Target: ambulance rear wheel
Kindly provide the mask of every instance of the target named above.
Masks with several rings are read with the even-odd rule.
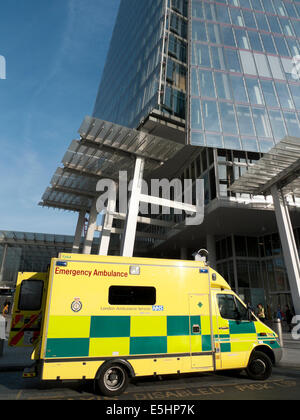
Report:
[[[97,376],[97,381],[101,394],[111,397],[120,395],[124,392],[127,387],[129,379],[126,369],[122,365],[111,362],[106,364],[101,367]]]
[[[265,380],[269,378],[272,372],[272,363],[269,357],[264,353],[259,351],[255,351],[252,355],[249,361],[248,367],[247,367],[246,371],[249,377],[250,378],[254,380]]]

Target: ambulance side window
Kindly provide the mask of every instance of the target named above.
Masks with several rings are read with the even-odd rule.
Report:
[[[225,319],[236,320],[242,321],[243,320],[248,320],[247,315],[247,308],[242,305],[235,297],[235,296],[228,294],[218,294],[217,296],[218,300],[218,304],[221,317]]]
[[[109,304],[114,305],[155,305],[156,301],[156,290],[154,287],[126,286],[111,286],[109,289]]]
[[[18,309],[25,311],[35,311],[41,308],[43,292],[44,283],[40,280],[25,280],[21,283],[21,287],[19,297]]]
[[[234,296],[225,294],[223,295],[218,295],[218,302],[220,314],[222,318],[227,319],[235,319],[236,317],[236,308],[235,303]]]

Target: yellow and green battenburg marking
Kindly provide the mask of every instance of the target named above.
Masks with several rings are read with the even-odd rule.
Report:
[[[83,357],[112,356],[160,354],[177,353],[190,353],[190,325],[198,324],[201,328],[201,316],[155,316],[151,317],[135,316],[93,316],[89,317],[57,316],[50,317],[47,337],[46,358]],[[211,351],[210,335],[204,335],[200,337],[195,335],[194,341],[202,337],[202,345],[199,351]]]
[[[207,352],[212,351],[210,329],[210,321],[208,316],[116,316],[84,316],[80,317],[68,316],[51,316],[49,322],[45,358],[97,357],[172,354],[196,352]],[[229,334],[214,336],[219,339],[221,352],[227,352],[234,351],[235,343],[229,342],[235,337],[243,335],[256,334],[254,323],[238,324],[234,321],[229,321]],[[264,337],[264,342],[274,348],[277,342],[272,339]],[[201,335],[190,332],[195,324],[200,326]]]

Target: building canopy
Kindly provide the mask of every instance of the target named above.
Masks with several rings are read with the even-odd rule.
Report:
[[[267,195],[271,194],[271,188],[275,185],[282,190],[284,195],[293,194],[296,198],[300,198],[300,139],[293,137],[286,137],[281,141],[266,154],[242,176],[234,182],[230,189],[233,193],[245,193],[254,195]]]
[[[143,132],[91,117],[86,117],[78,131],[82,139],[72,141],[62,160],[63,166],[57,169],[51,181],[51,186],[47,188],[39,205],[73,211],[89,210],[96,195],[96,184],[102,178],[108,178],[118,181],[120,171],[126,171],[130,173],[134,171],[136,157],[142,157],[145,161],[145,177],[151,173],[177,154],[183,148],[182,144]]]

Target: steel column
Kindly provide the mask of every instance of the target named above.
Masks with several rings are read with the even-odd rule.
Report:
[[[284,259],[287,271],[291,293],[296,314],[300,316],[300,264],[294,235],[291,223],[288,207],[281,190],[278,190],[277,186],[273,186],[271,189],[274,205],[277,223],[283,250]]]
[[[84,243],[83,254],[91,254],[92,247],[94,236],[97,226],[97,219],[98,213],[96,207],[96,200],[94,200],[90,213],[88,227]]]
[[[109,196],[108,203],[105,215],[103,216],[102,227],[100,243],[98,254],[100,255],[107,256],[109,251],[110,238],[111,238],[113,223],[114,216],[113,215],[116,209],[116,199]]]
[[[86,212],[85,210],[81,210],[79,213],[77,225],[76,229],[75,236],[73,244],[72,253],[79,253],[81,239],[85,221]]]
[[[6,260],[8,245],[9,244],[5,244],[4,246],[3,253],[0,266],[0,283],[3,282],[4,269]]]
[[[140,198],[142,189],[142,184],[144,169],[145,161],[143,158],[137,157],[136,159],[134,175],[132,186],[132,190],[124,229],[124,233],[121,246],[121,256],[131,257],[133,256],[134,246],[137,226],[137,222],[139,211]]]

